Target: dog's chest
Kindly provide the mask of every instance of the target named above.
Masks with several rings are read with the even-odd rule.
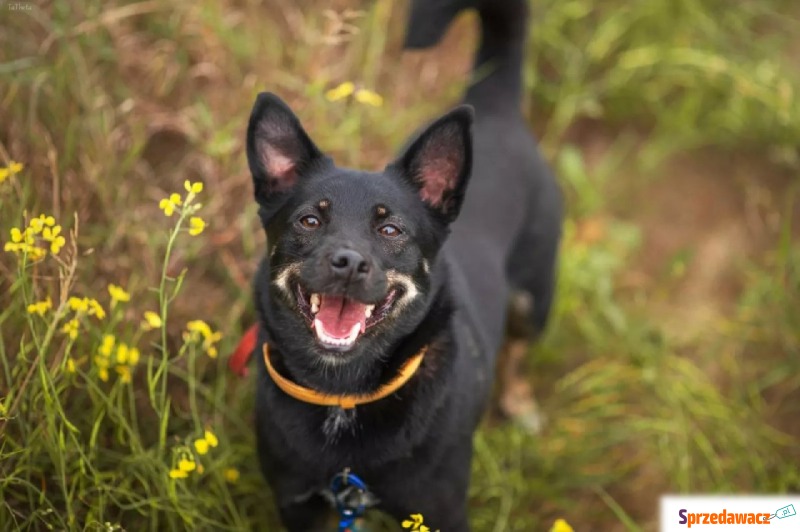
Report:
[[[336,444],[344,433],[354,434],[357,427],[357,415],[355,407],[347,410],[337,406],[335,407],[329,407],[322,429],[327,445]]]

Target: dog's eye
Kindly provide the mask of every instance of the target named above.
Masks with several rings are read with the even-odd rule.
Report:
[[[390,224],[385,224],[378,229],[378,231],[381,235],[386,237],[393,238],[399,236],[401,233],[400,229],[394,225]]]
[[[307,229],[314,229],[318,228],[321,224],[320,218],[312,215],[307,215],[302,217],[299,221],[302,226]]]

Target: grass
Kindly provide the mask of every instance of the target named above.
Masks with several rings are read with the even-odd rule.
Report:
[[[400,55],[405,6],[384,0],[362,5],[347,1],[328,11],[321,3],[229,1],[111,3],[94,1],[31,5],[31,11],[0,10],[0,77],[0,162],[22,161],[25,169],[0,183],[0,232],[3,243],[41,213],[52,214],[67,236],[64,248],[36,264],[5,251],[0,258],[0,529],[246,529],[278,526],[267,488],[257,472],[251,423],[252,382],[229,375],[223,361],[253,317],[248,283],[263,248],[243,152],[244,123],[256,92],[267,89],[282,94],[296,110],[315,139],[342,164],[374,168],[382,164],[419,124],[455,101],[463,86],[475,37],[467,15],[437,52]],[[535,438],[511,425],[488,420],[477,436],[470,512],[475,531],[546,530],[561,516],[577,530],[654,530],[658,494],[677,492],[786,492],[800,489],[797,419],[800,394],[800,247],[797,243],[800,124],[796,68],[790,63],[800,24],[792,2],[691,0],[634,3],[542,0],[533,5],[525,106],[567,194],[569,211],[562,254],[558,304],[547,336],[531,353],[529,371],[549,423]],[[158,203],[175,191],[186,198],[183,181],[203,182],[198,211],[165,217]],[[346,80],[384,96],[380,107],[325,99],[325,92]],[[224,333],[211,359],[201,331],[184,338],[189,323],[197,319]],[[95,298],[108,315],[102,320],[90,314],[68,298]],[[220,443],[201,456],[195,446],[209,428]],[[111,307],[110,283],[122,286],[132,297]],[[53,306],[39,317],[26,307],[49,296]],[[196,465],[186,478],[169,478],[183,459]],[[209,223],[196,237],[186,231],[191,215]],[[160,315],[161,328],[142,327],[145,310]],[[137,364],[118,352],[121,343],[141,351]],[[73,340],[61,330],[78,312],[78,334]],[[105,363],[101,353],[105,334],[116,338]],[[742,226],[738,240],[725,231]]]

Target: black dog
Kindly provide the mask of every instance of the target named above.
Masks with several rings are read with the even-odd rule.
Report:
[[[553,292],[555,259],[560,230],[560,193],[519,113],[526,8],[523,0],[483,1],[478,6],[484,27],[477,69],[487,75],[470,87],[465,98],[477,114],[473,149],[473,109],[463,105],[432,123],[383,172],[371,173],[338,167],[316,147],[289,108],[273,94],[259,94],[248,127],[247,154],[270,250],[254,282],[260,322],[259,343],[270,346],[263,369],[258,375],[257,432],[262,469],[275,494],[283,522],[290,531],[323,530],[332,509],[325,495],[330,479],[347,467],[369,484],[369,501],[399,520],[419,512],[427,525],[447,532],[468,530],[467,505],[473,434],[487,403],[493,379],[496,354],[504,338],[508,306],[515,292],[527,293],[529,332],[538,332],[545,324]],[[463,3],[420,1],[413,4],[408,46],[434,45]],[[287,386],[286,381],[316,396],[341,399],[322,407]],[[367,403],[360,400],[388,386],[392,393]]]

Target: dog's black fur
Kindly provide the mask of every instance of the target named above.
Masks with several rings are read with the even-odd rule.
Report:
[[[504,337],[511,294],[521,291],[531,300],[527,332],[539,332],[546,321],[553,293],[555,260],[560,231],[561,201],[558,187],[542,159],[519,111],[526,8],[524,0],[478,0],[472,2],[420,0],[413,4],[407,43],[410,48],[435,45],[456,13],[467,6],[479,8],[484,35],[475,71],[483,76],[469,87],[463,105],[432,123],[383,172],[371,173],[338,167],[315,146],[290,109],[273,94],[259,94],[248,126],[247,153],[269,249],[254,282],[260,322],[259,343],[268,343],[274,366],[282,375],[304,386],[327,394],[365,394],[394,378],[400,366],[424,346],[429,346],[419,370],[407,384],[389,397],[345,413],[339,408],[308,405],[281,392],[260,364],[257,398],[257,433],[262,470],[272,488],[285,526],[292,531],[321,530],[331,507],[321,494],[333,475],[347,467],[367,481],[381,508],[399,520],[421,512],[428,526],[450,532],[468,530],[466,502],[472,452],[472,436],[488,401],[497,353]],[[354,344],[340,348],[320,343],[312,327],[311,293],[331,294],[378,306]]]

